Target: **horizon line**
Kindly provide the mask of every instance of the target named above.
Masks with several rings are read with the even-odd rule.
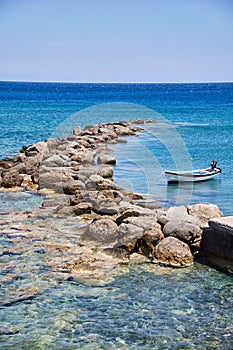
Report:
[[[205,84],[226,83],[233,83],[233,79],[232,81],[223,81],[219,80],[215,81],[157,81],[159,82],[151,81],[100,81],[73,81],[43,80],[0,80],[1,84],[3,82],[25,83],[54,83],[85,84],[201,84],[201,83]]]

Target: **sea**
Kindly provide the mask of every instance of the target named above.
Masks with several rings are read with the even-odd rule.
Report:
[[[15,157],[22,147],[52,137],[61,137],[72,133],[73,127],[124,120],[135,120],[141,131],[135,136],[126,137],[128,143],[110,144],[117,161],[114,171],[114,179],[117,184],[142,195],[149,201],[166,208],[176,205],[191,205],[197,203],[212,203],[217,205],[224,215],[233,215],[233,181],[232,177],[233,157],[233,83],[142,84],[62,83],[0,82],[0,159]],[[203,264],[197,263],[192,267],[181,269],[172,269],[154,265],[132,265],[127,273],[118,276],[111,282],[100,286],[83,284],[73,281],[67,281],[55,286],[49,286],[46,292],[31,300],[18,302],[10,306],[0,306],[0,349],[185,349],[220,349],[229,350],[233,348],[233,312],[232,277]],[[164,176],[164,170],[188,170],[206,168],[215,159],[222,171],[219,177],[207,182],[191,184],[167,185]],[[42,197],[29,193],[1,192],[0,197],[0,210],[28,210],[39,205]],[[32,278],[24,274],[19,281],[1,284],[2,273],[0,277],[1,293],[6,294],[24,284],[30,285]],[[1,255],[1,250],[6,242],[0,236],[0,264],[12,261],[12,256]],[[21,256],[13,256],[15,262]],[[139,124],[141,120],[151,122]]]

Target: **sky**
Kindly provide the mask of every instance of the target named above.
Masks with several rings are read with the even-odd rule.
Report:
[[[75,82],[198,82],[233,81],[233,0],[38,0],[0,0],[0,81],[42,81]]]

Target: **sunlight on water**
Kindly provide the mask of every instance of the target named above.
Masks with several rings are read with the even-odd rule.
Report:
[[[7,230],[0,234],[0,349],[45,350],[108,349],[135,350],[141,349],[172,350],[176,349],[203,350],[233,350],[232,334],[233,304],[233,281],[231,277],[204,265],[196,263],[193,267],[181,269],[166,268],[151,264],[132,265],[118,276],[97,286],[86,280],[86,284],[71,280],[51,279],[51,273],[46,262],[50,253],[42,249],[40,243],[44,237],[35,238],[35,246],[27,242],[27,234],[34,234],[23,231],[24,222],[17,222],[12,237]],[[25,83],[0,83],[0,121],[1,125],[0,146],[1,157],[13,157],[21,147],[50,137],[55,131],[72,132],[73,122],[83,125],[119,120],[120,114],[109,105],[100,121],[100,113],[79,112],[85,108],[104,103],[123,102],[142,105],[159,113],[169,121],[171,128],[164,129],[164,124],[158,125],[156,137],[150,129],[136,138],[128,138],[128,144],[111,145],[117,159],[114,178],[119,185],[130,189],[163,206],[201,202],[216,203],[226,215],[232,215],[233,188],[231,175],[233,142],[232,134],[233,130],[233,84],[47,84]],[[206,183],[188,185],[166,185],[163,176],[164,169],[174,169],[180,161],[179,147],[172,147],[172,138],[167,137],[167,144],[162,142],[171,129],[175,130],[188,151],[191,168],[202,168],[208,166],[211,160],[216,159],[223,170],[220,178]],[[0,193],[0,209],[4,211],[13,210],[29,210],[41,204],[41,197],[25,192]],[[125,117],[130,120],[138,117],[138,109],[131,110]],[[50,228],[52,234],[60,233],[53,221]],[[142,120],[151,117],[142,113]],[[0,220],[4,221],[6,216],[2,213]]]
[[[164,268],[155,265],[132,267],[129,273],[118,278],[111,284],[101,287],[90,287],[74,282],[65,282],[54,287],[50,287],[41,295],[30,301],[18,303],[9,307],[1,307],[1,342],[2,348],[8,347],[29,349],[33,348],[60,349],[152,349],[230,349],[232,345],[232,319],[233,315],[232,294],[232,279],[210,268],[198,264],[194,267],[180,270]]]

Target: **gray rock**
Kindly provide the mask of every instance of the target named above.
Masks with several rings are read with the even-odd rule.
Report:
[[[48,150],[57,150],[58,147],[60,143],[59,139],[54,138],[50,138],[48,139],[47,140],[47,146]]]
[[[113,174],[113,169],[111,167],[107,166],[108,167],[102,167],[98,170],[97,175],[99,175],[103,177],[104,178],[112,178]]]
[[[69,176],[57,171],[50,171],[46,172],[42,171],[44,172],[40,172],[39,177],[39,189],[47,188],[48,189],[52,189],[56,191],[56,192],[63,193],[63,184],[65,184],[71,181],[72,183],[73,179],[71,176]]]
[[[86,150],[83,156],[82,163],[85,164],[94,164],[94,159],[95,153],[92,151],[90,151]]]
[[[132,224],[139,227],[143,228],[144,231],[146,231],[152,228],[156,223],[156,218],[152,216],[153,217],[147,216],[140,216],[138,217],[129,217],[123,220],[123,223]]]
[[[45,165],[47,167],[62,167],[67,165],[67,163],[71,160],[68,157],[62,154],[58,155],[52,155],[52,156],[48,158],[43,160],[43,165]]]
[[[23,147],[23,152],[24,152],[26,156],[37,156],[39,154],[43,155],[48,146],[47,147],[47,142],[39,142],[37,143],[29,146]]]
[[[193,264],[193,256],[188,245],[174,237],[166,237],[168,238],[164,238],[158,245],[157,244],[153,251],[153,256],[154,262],[177,267],[185,267],[189,266]]]
[[[196,204],[191,206],[190,207],[189,205],[187,209],[189,214],[199,219],[201,225],[203,226],[207,225],[209,220],[212,218],[217,218],[223,216],[222,212],[219,209],[216,205],[212,204]]]
[[[98,244],[106,244],[113,243],[116,241],[118,234],[118,227],[115,222],[109,219],[99,219],[90,224],[88,230],[82,236],[81,240],[86,241],[93,241],[97,243]]]
[[[80,151],[78,152],[75,150],[72,151],[74,152],[69,152],[69,154],[74,153],[71,156],[71,161],[74,161],[78,163],[82,163],[84,155],[84,151]]]
[[[166,224],[163,229],[163,234],[164,232],[165,237],[172,236],[177,238],[188,244],[192,244],[196,242],[201,240],[202,231],[199,226],[193,224],[188,222],[183,221],[177,222],[171,221]]]
[[[93,210],[97,213],[101,215],[114,215],[118,213],[118,206],[113,203],[114,204],[108,203],[102,203],[98,206],[93,208]]]
[[[136,242],[142,237],[144,230],[140,227],[131,224],[127,224],[123,223],[119,226],[118,231],[118,243],[123,246],[127,246],[129,243]]]
[[[69,216],[73,217],[77,215],[75,212],[74,206],[64,205],[65,204],[58,206],[51,212],[51,214],[56,216],[59,217],[71,217]]]
[[[21,173],[20,175],[17,169],[15,171],[14,166],[7,171],[6,170],[2,171],[1,176],[1,186],[7,188],[11,188],[17,186],[21,186],[22,183],[24,179],[24,177]]]
[[[86,201],[92,204],[93,208],[93,210],[99,214],[103,215],[107,214],[112,215],[118,213],[119,209],[119,204],[121,200],[121,194],[119,191],[111,190],[96,191],[98,190],[94,191],[86,191],[83,195]]]
[[[150,209],[141,207],[130,203],[126,201],[122,201],[120,204],[120,213],[124,213],[124,212],[129,210],[137,212],[139,215],[144,216],[148,216],[155,217],[155,211]],[[124,194],[124,191],[123,192]]]
[[[105,154],[103,154],[99,156],[97,160],[98,163],[101,164],[108,164],[112,165],[116,164],[116,160],[115,158]]]
[[[162,224],[162,225],[166,225],[169,221],[177,222],[178,221],[184,220],[188,214],[187,210],[185,206],[180,206],[178,207],[171,207],[167,210],[162,211],[159,213],[158,214],[158,222]]]
[[[111,139],[109,138],[113,139],[117,138],[117,134],[114,132],[113,127],[112,127],[108,125],[109,126],[100,127],[99,131],[109,139]]]
[[[23,163],[23,164],[25,168],[25,173],[29,175],[37,175],[38,177],[39,168],[40,164],[40,160],[39,157],[26,157],[26,158]]]
[[[117,188],[117,187],[114,182],[108,179],[104,179],[103,181],[100,181],[95,184],[96,185],[96,189],[100,191],[107,190],[116,190]]]

